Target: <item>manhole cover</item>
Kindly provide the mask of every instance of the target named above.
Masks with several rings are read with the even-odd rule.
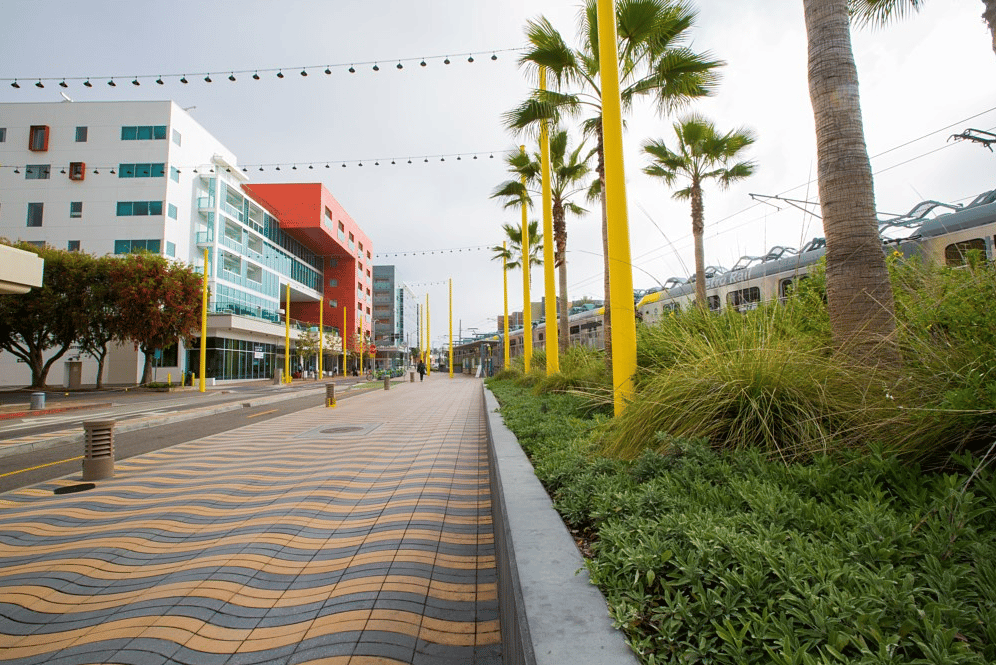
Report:
[[[366,429],[365,427],[357,426],[340,426],[320,430],[320,433],[325,434],[340,434],[356,432]]]

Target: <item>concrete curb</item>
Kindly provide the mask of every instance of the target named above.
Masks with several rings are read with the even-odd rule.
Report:
[[[514,435],[505,425],[499,413],[497,399],[483,386],[488,432],[489,455],[503,653],[505,665],[561,665],[565,663],[584,663],[588,665],[635,665],[639,661],[626,643],[623,634],[612,626],[604,597],[590,582],[583,560],[573,540]]]

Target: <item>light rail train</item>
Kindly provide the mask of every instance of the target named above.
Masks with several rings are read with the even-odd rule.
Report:
[[[909,213],[879,222],[884,251],[898,250],[905,256],[917,255],[934,262],[949,265],[961,265],[968,250],[979,250],[990,261],[996,260],[996,189],[981,194],[964,207],[927,200],[915,206]],[[710,310],[715,311],[731,308],[740,311],[756,308],[760,303],[784,298],[796,281],[804,277],[826,253],[825,238],[814,238],[801,249],[776,246],[763,256],[743,256],[731,270],[710,266],[706,271],[706,293]],[[635,306],[638,318],[648,325],[653,325],[672,312],[694,306],[695,286],[693,276],[689,278],[672,277],[661,286],[640,294]],[[601,348],[603,344],[602,323],[604,307],[576,308],[569,318],[571,343]],[[509,333],[511,356],[522,355],[523,328]],[[541,321],[533,326],[534,348],[543,349],[546,335],[545,322]],[[940,210],[946,211],[932,218],[928,215]]]

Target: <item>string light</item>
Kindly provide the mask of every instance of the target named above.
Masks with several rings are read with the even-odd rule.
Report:
[[[414,157],[372,158],[342,161],[338,160],[306,162],[253,163],[244,165],[244,167],[251,166],[261,173],[269,170],[280,171],[286,169],[299,170],[297,164],[301,163],[303,169],[306,164],[308,170],[315,170],[316,165],[320,167],[323,162],[326,169],[330,168],[331,161],[340,161],[341,168],[347,168],[350,164],[361,167],[366,163],[371,162],[376,166],[380,166],[382,160],[393,165],[404,162],[410,165],[414,163]],[[474,160],[478,159],[478,155],[486,155],[493,160],[495,151],[472,152],[425,155],[422,161],[427,164],[436,159],[440,162],[446,162],[448,157],[458,161],[463,161],[463,154]],[[28,169],[27,165],[22,164],[16,165],[0,165],[0,173],[5,169],[14,169],[14,173],[20,173],[19,168]],[[94,173],[101,169],[115,175],[115,165],[96,165]],[[185,166],[181,167],[173,166],[179,171],[183,169],[190,169],[195,173],[199,173],[196,167]],[[212,168],[201,165],[203,171],[206,167],[212,174],[216,171]],[[499,154],[518,152],[511,150],[499,151]],[[242,168],[242,172],[248,172],[247,168]],[[231,172],[230,167],[226,171]]]
[[[328,75],[332,74],[332,69],[348,67],[349,73],[356,73],[356,66],[370,65],[375,72],[380,71],[378,59],[369,61],[320,65],[306,65],[294,68],[290,67],[281,67],[265,69],[253,69],[231,70],[229,80],[235,81],[238,74],[252,75],[253,79],[260,80],[259,72],[275,72],[278,78],[284,78],[282,69],[299,69],[302,77],[307,77],[309,69],[323,70]],[[11,87],[19,90],[22,86],[17,81],[27,79],[36,78],[35,87],[44,88],[44,81],[58,82],[61,87],[68,87],[68,81],[81,81],[85,87],[92,87],[89,81],[91,77],[67,77],[63,76],[47,77],[19,77],[0,78],[0,81],[9,82]],[[186,74],[143,74],[135,75],[131,82],[135,85],[140,85],[142,79],[154,80],[159,85],[165,85],[165,79],[174,78],[185,84],[189,83]],[[406,62],[416,63],[425,68],[430,60],[440,60],[446,65],[451,64],[450,55],[437,55],[418,58],[398,58],[396,68],[402,70]],[[498,53],[522,51],[522,47],[492,50],[490,61],[498,60]],[[488,50],[466,53],[468,63],[476,62],[475,55],[484,55]],[[120,75],[96,77],[102,79],[107,79],[109,86],[116,87],[115,78],[127,78]],[[202,76],[207,83],[211,83],[210,72],[202,72],[194,75]]]

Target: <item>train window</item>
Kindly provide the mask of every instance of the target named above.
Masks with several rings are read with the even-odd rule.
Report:
[[[672,303],[668,303],[662,304],[661,309],[662,312],[680,312],[681,307],[679,303],[676,302]]]
[[[571,326],[570,329],[570,334],[575,335],[579,334],[580,332],[580,326]]]
[[[778,289],[779,293],[779,299],[784,300],[791,296],[797,289],[799,284],[804,280],[808,279],[809,275],[800,275],[793,278],[788,278],[780,280]]]
[[[708,306],[710,311],[719,311],[721,308],[721,304],[719,296],[707,296],[707,300]]]
[[[727,305],[739,311],[743,311],[756,308],[761,299],[759,287],[751,287],[730,292],[726,295]]]
[[[966,264],[967,260],[966,256],[969,251],[974,250],[979,250],[984,257],[986,252],[985,240],[981,238],[976,238],[970,240],[957,242],[947,246],[945,249],[945,263],[949,266],[957,266]]]

